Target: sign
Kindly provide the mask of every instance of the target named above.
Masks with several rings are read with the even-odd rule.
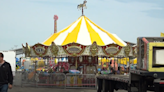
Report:
[[[58,20],[58,16],[56,15],[54,15],[54,19],[55,21]]]
[[[33,46],[32,47],[36,55],[40,56],[40,57],[44,56],[47,52],[48,50],[48,46],[45,46],[39,43],[37,44],[36,44]]]
[[[70,53],[79,53],[81,50],[81,48],[77,46],[71,46],[67,48],[67,51]]]
[[[43,47],[36,47],[35,50],[37,53],[42,54],[46,51],[45,50]]]
[[[53,41],[50,47],[50,50],[53,55],[57,56],[59,50],[55,43]]]
[[[70,55],[72,56],[76,56],[81,55],[84,51],[86,46],[81,45],[77,43],[70,43],[70,44],[63,46],[62,46],[65,52]]]
[[[120,50],[116,47],[108,47],[105,49],[107,53],[114,54],[118,52],[116,51]]]
[[[102,46],[102,49],[104,53],[105,54],[110,57],[114,57],[116,55],[121,51],[122,47],[116,44],[110,44],[106,46]]]

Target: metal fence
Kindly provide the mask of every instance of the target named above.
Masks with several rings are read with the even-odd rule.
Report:
[[[27,72],[16,72],[16,76],[14,78],[14,84],[15,86],[28,87],[51,87],[56,88],[54,87],[61,88],[96,88],[96,75],[94,74],[72,74],[56,73],[35,73],[31,71],[32,72],[28,71],[29,72],[25,71]]]
[[[24,87],[36,87],[37,86],[37,82],[35,80],[35,73],[33,72],[22,72],[21,79],[21,86]]]
[[[36,79],[37,83],[37,87],[56,87],[65,88],[65,81],[66,77],[64,73],[49,73],[45,74],[40,74],[36,77],[39,77]]]
[[[95,88],[96,86],[96,79],[95,74],[66,74],[66,82],[67,80],[66,84],[66,88]]]

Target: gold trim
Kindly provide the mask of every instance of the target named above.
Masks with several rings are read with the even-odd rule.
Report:
[[[109,57],[113,57],[119,54],[122,48],[122,47],[116,44],[108,44],[110,45],[102,46],[101,46],[104,53],[105,54]],[[110,48],[117,48],[119,50],[115,53],[108,53],[106,50]]]
[[[128,57],[130,53],[131,49],[130,43],[129,45],[128,43],[127,45],[124,49],[125,56]]]
[[[98,53],[98,47],[96,41],[94,41],[90,48],[91,55],[94,56]]]
[[[25,57],[30,57],[31,55],[31,50],[29,45],[28,44],[27,42],[25,47],[22,43],[23,50],[25,54]]]
[[[75,43],[72,43],[68,44],[64,46],[62,46],[65,52],[66,53],[70,55],[75,57],[82,54],[84,51],[86,46],[84,46],[80,44]],[[69,50],[68,52],[68,48],[72,48],[73,47],[80,49],[80,51],[78,52],[73,52],[71,54]]]
[[[53,55],[57,56],[58,54],[59,49],[58,48],[54,42],[53,41],[50,47],[50,50]]]
[[[65,49],[70,53],[81,53],[79,52],[83,49],[81,47],[77,46],[69,46]],[[75,51],[71,51],[70,49],[72,48],[77,48],[79,50]]]
[[[38,43],[39,44],[36,44],[33,46],[32,47],[34,51],[34,53],[40,57],[43,57],[48,51],[48,46],[46,46],[42,44]],[[44,52],[42,53],[37,53],[36,48],[37,48],[40,47],[44,49]]]

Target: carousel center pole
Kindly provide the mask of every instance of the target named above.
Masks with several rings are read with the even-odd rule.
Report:
[[[84,15],[83,12],[83,5],[82,8],[82,17]]]

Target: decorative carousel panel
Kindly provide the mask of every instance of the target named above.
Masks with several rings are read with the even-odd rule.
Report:
[[[49,56],[53,56],[53,55],[50,50],[50,47],[47,48],[47,53],[42,56],[38,56],[35,52],[35,48],[34,50],[31,46],[31,57],[40,57]]]
[[[102,47],[99,46],[98,49],[98,56],[104,56],[107,55],[103,52]]]
[[[70,54],[67,54],[64,50],[62,46],[58,46],[59,49],[58,56],[63,56],[64,55],[68,56]]]
[[[56,45],[53,41],[50,47],[50,50],[52,55],[57,56],[59,50],[57,45],[56,47]]]
[[[119,53],[118,53],[116,57],[124,57],[125,56],[124,52],[124,48],[123,47]]]
[[[90,47],[90,51],[92,56],[93,56],[97,55],[98,51],[98,47],[96,41],[94,42],[93,43]]]
[[[84,51],[86,47],[86,46],[81,45],[76,43],[72,43],[64,46],[62,46],[65,52],[70,55],[73,56],[77,56],[81,55]]]
[[[126,57],[130,56],[131,50],[132,52],[130,44],[127,44],[126,48],[125,46],[124,49],[124,53]]]
[[[102,46],[102,49],[105,54],[110,57],[114,57],[114,56],[118,55],[122,48],[122,47],[116,44],[110,44],[106,46]]]
[[[90,55],[90,46],[86,46],[84,52],[80,55]]]
[[[32,48],[34,52],[37,56],[42,57],[46,55],[48,50],[48,46],[46,46],[42,44],[38,43],[39,44],[34,44],[36,45],[32,46]]]

